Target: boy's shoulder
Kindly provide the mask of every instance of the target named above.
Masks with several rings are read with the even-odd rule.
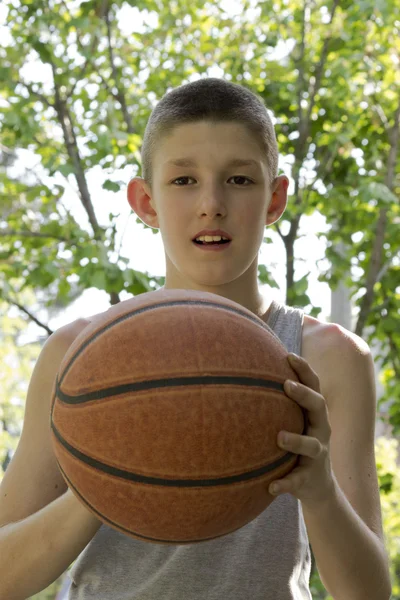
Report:
[[[345,356],[349,361],[361,354],[365,355],[370,353],[369,345],[361,337],[337,323],[329,323],[304,314],[304,321],[302,337],[302,355],[319,377],[322,395],[327,399],[328,408],[329,406],[328,398],[330,395],[329,391],[336,380],[336,374],[339,370]]]
[[[308,315],[304,315],[303,336],[303,343],[306,342],[306,348],[309,354],[312,350],[319,351],[323,350],[326,351],[330,348],[339,353],[344,344],[352,347],[357,351],[363,354],[369,353],[370,349],[365,340],[356,334],[337,323],[326,322]]]

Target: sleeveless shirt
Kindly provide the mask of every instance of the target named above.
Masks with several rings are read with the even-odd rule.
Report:
[[[234,532],[217,539],[191,545],[158,545],[131,538],[103,524],[76,560],[68,574],[71,579],[68,600],[312,600],[309,585],[311,566],[311,556],[308,537],[300,502],[289,493],[278,496],[256,519]],[[304,311],[281,304],[273,299],[266,322],[289,351],[301,355],[302,330],[304,321]]]

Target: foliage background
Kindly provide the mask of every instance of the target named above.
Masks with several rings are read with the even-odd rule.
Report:
[[[91,190],[87,176],[99,166],[103,174],[102,188],[117,194],[127,186],[127,179],[116,179],[115,174],[129,168],[132,176],[140,173],[141,137],[153,106],[169,89],[208,74],[216,65],[225,79],[246,85],[262,96],[275,117],[279,152],[290,165],[294,190],[282,219],[266,231],[265,244],[283,244],[286,256],[286,304],[302,307],[307,314],[318,317],[321,309],[309,300],[307,275],[296,279],[296,267],[303,257],[295,255],[301,221],[318,212],[329,222],[329,231],[317,235],[326,238],[329,270],[316,263],[320,279],[334,289],[343,282],[350,290],[356,317],[354,331],[372,345],[379,343],[380,377],[384,390],[379,402],[388,407],[384,417],[390,436],[376,439],[376,457],[386,538],[391,560],[394,599],[400,599],[400,551],[398,438],[400,427],[400,313],[399,192],[400,42],[398,13],[395,0],[328,1],[284,0],[253,2],[240,0],[236,16],[228,15],[223,1],[107,0],[5,0],[4,32],[0,46],[0,280],[1,352],[0,457],[4,474],[17,446],[22,426],[27,383],[44,340],[52,333],[51,320],[92,287],[108,293],[110,305],[163,285],[163,278],[133,269],[118,240],[119,215],[110,211],[107,222],[99,221],[100,200]],[[84,212],[80,223],[63,204],[63,193],[72,186]],[[28,149],[37,157],[37,167],[12,176],[12,168]],[[329,600],[313,564],[311,587],[314,599]],[[54,598],[62,583],[63,577],[33,597],[41,600]],[[42,333],[33,343],[23,343],[24,330],[34,321]],[[259,282],[277,287],[268,265],[259,264]],[[40,63],[46,74],[45,80],[30,81],[29,72],[32,61]],[[120,22],[130,16],[133,31],[124,34]],[[283,44],[288,46],[283,58],[275,59],[273,52]],[[141,29],[133,25],[144,17]]]

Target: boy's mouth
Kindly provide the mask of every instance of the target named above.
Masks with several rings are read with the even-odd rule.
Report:
[[[232,242],[231,240],[215,242],[204,242],[193,240],[194,245],[200,250],[207,251],[222,251],[226,249],[230,246]]]
[[[231,241],[229,240],[221,240],[217,242],[209,242],[193,240],[196,244],[201,245],[218,245],[227,244]]]

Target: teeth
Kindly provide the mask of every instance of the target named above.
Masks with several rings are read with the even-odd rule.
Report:
[[[215,242],[217,242],[223,240],[228,240],[228,238],[221,236],[217,235],[219,236],[200,236],[196,238],[196,241]]]

